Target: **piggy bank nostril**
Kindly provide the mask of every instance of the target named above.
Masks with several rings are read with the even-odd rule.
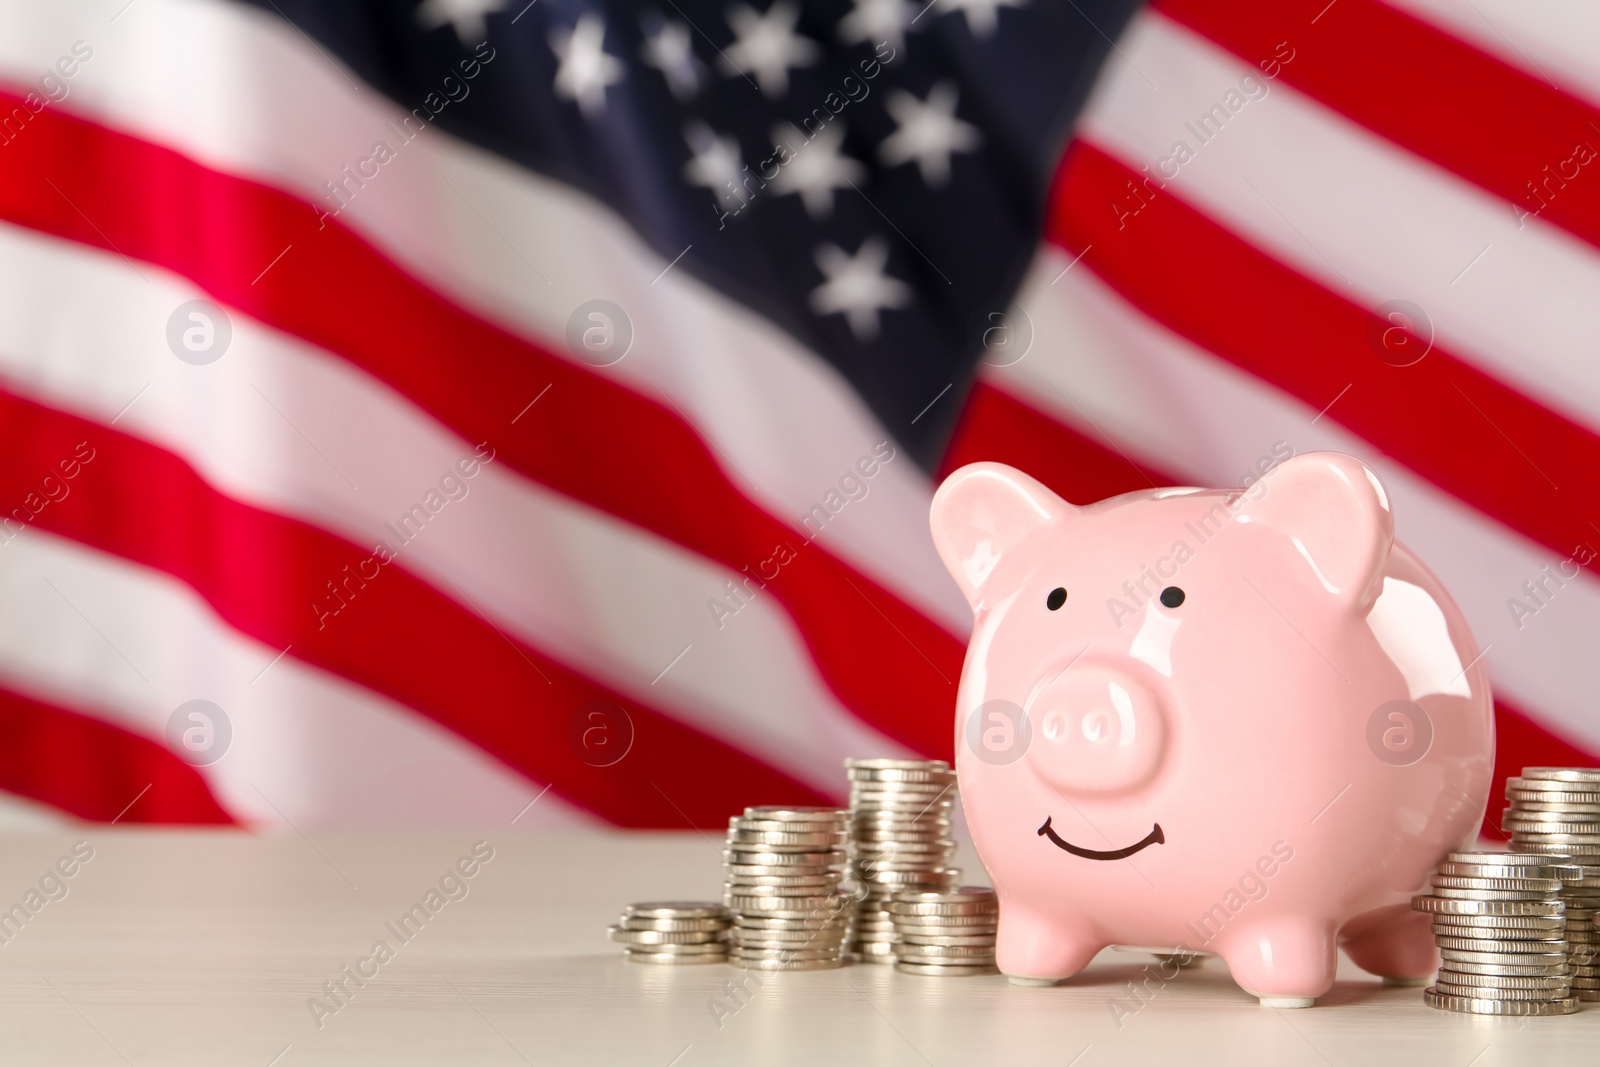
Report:
[[[1031,767],[1064,792],[1101,793],[1131,790],[1152,777],[1161,759],[1165,738],[1165,713],[1161,697],[1136,677],[1109,665],[1079,664],[1044,683],[1029,701],[1028,715],[1037,723],[1043,743],[1034,745],[1028,756]]]

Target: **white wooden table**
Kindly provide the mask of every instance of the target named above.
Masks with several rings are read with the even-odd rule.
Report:
[[[739,972],[723,966],[660,968],[629,964],[603,934],[624,903],[649,899],[716,898],[720,880],[718,845],[695,834],[619,834],[552,838],[487,832],[494,858],[448,889],[456,894],[402,943],[391,926],[470,850],[476,837],[312,837],[87,828],[81,835],[95,852],[69,879],[48,880],[37,911],[0,929],[0,1064],[308,1065],[313,1064],[635,1064],[651,1067],[768,1063],[986,1064],[1094,1067],[1118,1063],[1439,1064],[1453,1067],[1600,1062],[1600,1004],[1572,1017],[1520,1021],[1444,1014],[1424,1007],[1418,990],[1388,990],[1346,963],[1335,988],[1316,1008],[1292,1013],[1266,1009],[1237,989],[1218,960],[1179,976],[1118,1027],[1109,1003],[1150,957],[1107,951],[1083,977],[1051,989],[1010,987],[1002,978],[930,979],[865,964],[834,971],[772,975],[720,1027],[709,1004]],[[0,839],[0,907],[22,902],[76,838],[20,834]],[[332,1013],[306,1005],[348,966],[374,973]],[[395,954],[382,964],[371,953],[381,939]]]

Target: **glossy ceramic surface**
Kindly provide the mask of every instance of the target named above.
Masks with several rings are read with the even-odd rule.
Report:
[[[1241,986],[1275,1003],[1306,1006],[1333,983],[1339,943],[1369,972],[1417,980],[1436,966],[1427,918],[1407,906],[1444,853],[1472,842],[1484,810],[1492,767],[1492,702],[1479,652],[1459,611],[1436,579],[1393,538],[1393,518],[1379,478],[1353,456],[1315,453],[1287,459],[1245,490],[1151,489],[1076,508],[1013,467],[988,463],[961,468],[935,495],[931,526],[941,556],[974,608],[976,621],[957,698],[957,769],[973,840],[1003,900],[997,961],[1013,978],[1043,980],[1072,976],[1108,943],[1220,954]]]

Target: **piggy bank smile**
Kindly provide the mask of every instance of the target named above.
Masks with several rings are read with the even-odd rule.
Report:
[[[1075,845],[1063,839],[1052,828],[1052,817],[1047,817],[1044,823],[1037,831],[1038,836],[1045,837],[1059,848],[1074,855],[1091,860],[1117,860],[1129,857],[1154,844],[1164,844],[1165,837],[1159,823],[1154,824],[1150,833],[1137,843],[1119,849],[1107,850],[1094,850]]]
[[[1156,489],[1077,507],[1014,467],[982,462],[955,471],[935,494],[930,525],[938,552],[975,613],[973,631],[956,699],[957,775],[972,840],[1001,900],[995,956],[1000,970],[1019,983],[1046,983],[1075,974],[1109,944],[1221,956],[1238,985],[1275,1006],[1307,1007],[1332,986],[1340,948],[1369,973],[1407,982],[1430,974],[1438,962],[1426,916],[1411,912],[1408,901],[1443,855],[1472,841],[1479,825],[1492,771],[1492,703],[1480,654],[1459,611],[1436,578],[1395,539],[1388,495],[1374,472],[1349,455],[1315,453],[1287,459],[1248,490]],[[1393,708],[1426,727],[1427,742],[1398,758],[1379,744]]]

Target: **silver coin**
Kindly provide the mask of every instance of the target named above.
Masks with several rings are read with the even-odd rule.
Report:
[[[742,913],[762,913],[773,910],[789,911],[815,908],[842,915],[849,913],[848,898],[836,893],[831,894],[827,886],[778,887],[730,887],[725,898],[734,909]],[[816,900],[825,900],[826,904],[811,904]]]
[[[676,955],[629,949],[625,954],[629,962],[659,965],[692,965],[726,963],[729,958],[726,954]]]
[[[724,851],[723,856],[726,863],[733,866],[827,867],[832,866],[841,866],[849,859],[843,850],[811,851],[788,853],[761,850],[736,849]]]
[[[1445,863],[1464,863],[1493,866],[1534,866],[1548,863],[1548,859],[1543,856],[1513,851],[1506,852],[1498,851],[1458,851],[1447,854]]]
[[[853,771],[848,774],[848,780],[854,783],[947,784],[957,781],[954,772],[925,770],[909,770],[884,769],[867,771]]]
[[[1515,776],[1506,778],[1506,791],[1545,793],[1553,792],[1583,794],[1581,793],[1600,793],[1600,783],[1588,782],[1581,780],[1542,779],[1526,776]]]
[[[1569,812],[1555,813],[1540,813],[1518,812],[1512,808],[1502,816],[1502,829],[1508,833],[1526,833],[1592,835],[1600,828],[1600,818],[1589,820],[1578,818]]]
[[[819,843],[825,847],[833,847],[833,843],[849,834],[850,828],[848,822],[830,826],[822,824],[786,823],[779,821],[752,821],[750,825],[740,825],[740,820],[733,819],[726,833],[731,837],[747,838],[759,841],[772,837],[781,842],[787,840],[791,843]]]
[[[1533,767],[1524,767],[1521,776],[1524,780],[1592,782],[1600,787],[1600,768]]]
[[[1564,886],[1560,878],[1523,876],[1511,877],[1474,877],[1443,874],[1434,874],[1429,881],[1436,888],[1448,888],[1468,890],[1515,891],[1533,891],[1549,894],[1559,893]]]
[[[943,887],[952,885],[958,881],[962,872],[958,867],[929,871],[874,871],[871,876],[872,880],[880,884],[894,886],[935,885]]]
[[[1600,989],[1587,989],[1575,987],[1572,991],[1572,995],[1575,1000],[1593,1002],[1600,1001]]]
[[[1570,976],[1526,976],[1484,975],[1440,970],[1440,983],[1444,984],[1509,991],[1543,991],[1566,988],[1570,984]]]
[[[1475,900],[1447,899],[1434,895],[1420,895],[1413,898],[1412,905],[1414,910],[1425,912],[1470,915],[1487,915],[1521,917],[1560,916],[1564,915],[1564,903],[1536,900]]]
[[[1570,1014],[1579,1011],[1579,1001],[1576,997],[1557,1000],[1530,1000],[1513,1001],[1471,997],[1461,997],[1442,993],[1435,987],[1430,987],[1424,991],[1424,1002],[1434,1008],[1464,1013],[1511,1016],[1548,1016]]]
[[[725,837],[730,849],[745,851],[779,851],[784,852],[807,851],[829,851],[844,845],[850,836],[844,830],[825,832],[794,832],[730,829]]]
[[[786,961],[762,959],[734,958],[730,957],[729,963],[742,969],[777,972],[782,971],[814,971],[840,968],[843,964],[843,956],[822,960],[798,960]]]
[[[1551,805],[1532,800],[1519,800],[1508,811],[1526,816],[1570,816],[1579,821],[1589,821],[1589,819],[1600,819],[1600,805]]]
[[[1435,934],[1435,944],[1443,951],[1494,953],[1515,956],[1565,955],[1568,942],[1563,939],[1529,940],[1494,939],[1481,937],[1451,936],[1439,934],[1436,927]],[[1458,932],[1458,928],[1451,928],[1453,933]]]
[[[1573,977],[1564,961],[1553,964],[1543,964],[1539,965],[1474,963],[1457,960],[1447,960],[1438,971],[1441,980],[1450,980],[1449,975],[1464,975],[1480,977],[1536,977],[1569,978]]]
[[[848,808],[769,805],[747,807],[742,815],[747,818],[762,820],[793,821],[847,820],[850,814]]]
[[[1440,864],[1437,870],[1440,875],[1467,877],[1510,878],[1558,878],[1566,881],[1565,865],[1547,856],[1533,857],[1536,861],[1514,866],[1484,863],[1453,862],[1449,861]]]
[[[729,830],[790,833],[836,833],[845,832],[849,826],[849,820],[814,821],[754,819],[740,816],[736,816],[729,819]]]
[[[1001,973],[994,965],[970,966],[957,966],[931,965],[897,961],[894,969],[900,973],[933,977],[949,978],[995,975]]]
[[[787,919],[747,916],[740,919],[735,929],[759,931],[771,930],[782,931],[824,931],[844,928],[846,920],[842,918],[825,920],[799,919]]]
[[[640,945],[685,944],[699,944],[720,943],[725,939],[722,932],[640,930],[628,929],[615,925],[607,928],[610,939],[618,943]]]
[[[1542,931],[1533,933],[1535,937],[1545,937],[1549,940],[1533,940],[1528,937],[1529,931],[1490,930],[1481,928],[1435,927],[1433,931],[1436,943],[1442,948],[1445,942],[1461,942],[1478,947],[1462,949],[1476,951],[1548,951],[1565,950],[1569,943],[1564,939],[1558,939],[1558,932]],[[1454,950],[1462,945],[1451,945]]]
[[[811,921],[828,916],[829,912],[818,909],[763,909],[752,913],[766,918]]]
[[[1571,986],[1564,986],[1548,990],[1530,990],[1477,987],[1446,982],[1441,979],[1436,981],[1434,988],[1442,994],[1477,998],[1510,1001],[1520,1000],[1534,1002],[1570,998],[1572,990]]]
[[[696,919],[712,918],[725,920],[730,917],[727,907],[712,902],[694,901],[692,902],[650,902],[628,905],[623,913],[625,918]]]
[[[775,889],[781,886],[806,886],[806,888],[829,888],[837,885],[842,876],[832,872],[832,875],[757,875],[730,877],[722,885],[755,888],[762,886]]]
[[[1521,916],[1475,915],[1440,913],[1433,915],[1431,920],[1436,930],[1441,926],[1467,927],[1486,929],[1500,929],[1512,931],[1555,931],[1549,934],[1532,933],[1518,936],[1559,936],[1567,925],[1563,913],[1552,916]]]
[[[1517,806],[1525,803],[1546,804],[1600,805],[1600,792],[1584,791],[1513,788],[1508,786],[1504,798]]]
[[[700,919],[661,919],[624,916],[620,921],[621,926],[628,930],[644,930],[686,932],[695,931],[719,931],[727,929],[731,922],[731,917]]]
[[[722,953],[727,951],[727,943],[719,939],[712,942],[681,944],[671,943],[644,945],[628,945],[629,951],[646,952],[674,955],[698,955]]]
[[[838,960],[843,954],[842,946],[801,948],[795,947],[760,948],[752,947],[748,948],[736,945],[729,951],[730,959],[745,960],[797,961]]]
[[[1600,862],[1600,846],[1564,844],[1542,844],[1525,842],[1522,846],[1531,851],[1542,852],[1552,857],[1567,860],[1577,859],[1587,863]]]
[[[1549,830],[1526,827],[1508,828],[1511,832],[1513,841],[1520,846],[1533,845],[1600,845],[1600,834],[1591,829],[1561,830]]]
[[[724,867],[726,876],[741,878],[824,878],[830,876],[842,876],[843,872],[842,868],[826,866],[808,868],[789,865],[754,865],[738,864]]]
[[[817,931],[741,930],[731,943],[737,948],[751,948],[797,946],[797,947],[812,946],[837,949],[845,939],[843,929],[823,931]]]
[[[915,760],[888,758],[851,758],[844,759],[845,770],[910,770],[923,769],[941,771],[950,771],[950,764],[943,760]]]
[[[946,958],[951,959],[988,957],[993,955],[994,949],[993,944],[977,945],[940,945],[902,941],[903,956],[915,955],[933,958]]]
[[[939,928],[963,926],[993,926],[999,921],[999,913],[996,909],[937,913],[916,912],[906,913],[913,905],[891,905],[888,914],[897,926]]]
[[[995,936],[993,932],[967,935],[917,933],[900,935],[903,942],[907,944],[946,946],[988,946],[992,948],[995,944]]]
[[[1432,894],[1435,898],[1448,900],[1495,901],[1548,901],[1557,899],[1558,891],[1530,890],[1508,890],[1462,889],[1434,886]]]

